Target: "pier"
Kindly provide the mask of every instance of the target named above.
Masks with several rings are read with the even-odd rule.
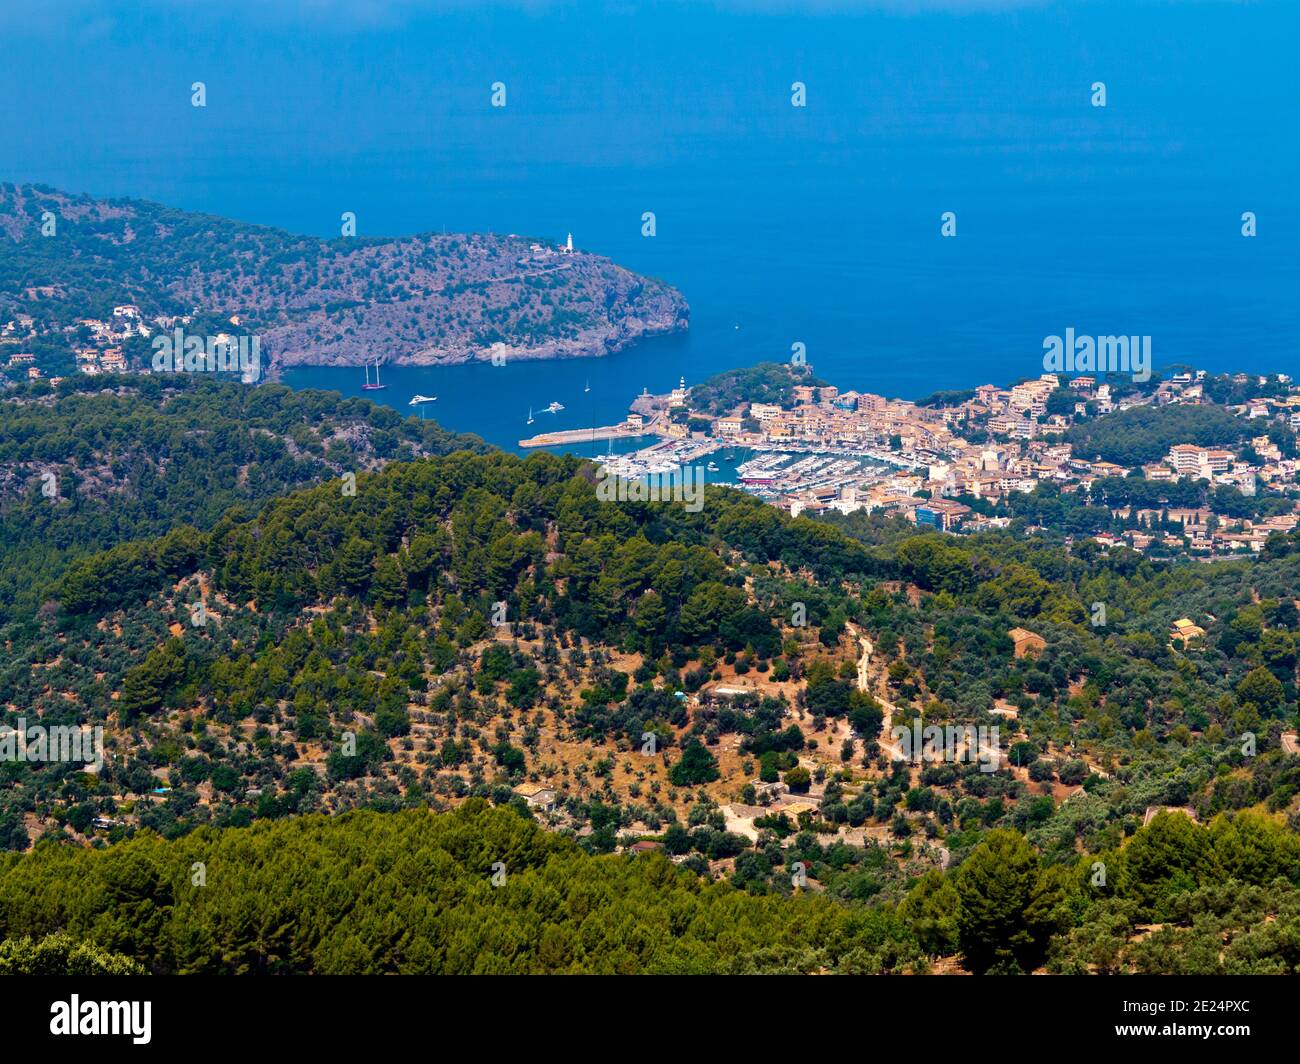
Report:
[[[551,447],[625,438],[634,439],[656,434],[645,427],[633,429],[625,424],[620,425],[546,432],[541,433],[530,438],[518,441],[518,446],[525,448]]]

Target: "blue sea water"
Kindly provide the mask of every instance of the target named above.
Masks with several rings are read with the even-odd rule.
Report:
[[[818,374],[839,385],[907,397],[1041,373],[1043,337],[1059,333],[1151,335],[1156,363],[1300,375],[1300,129],[1295,54],[1300,8],[1294,1],[1033,3],[1014,0],[818,0],[808,12],[778,0],[659,3],[471,2],[164,0],[109,6],[65,0],[35,18],[0,8],[0,98],[6,101],[0,180],[36,181],[99,195],[128,195],[323,236],[336,236],[342,211],[355,211],[361,233],[383,235],[435,230],[515,232],[575,244],[677,285],[693,307],[689,334],[649,341],[604,359],[384,371],[389,389],[367,394],[403,410],[413,392],[439,395],[428,415],[507,447],[533,431],[619,421],[636,393],[764,359],[786,359],[799,341]],[[360,394],[360,370],[293,370],[288,381]],[[527,413],[556,399],[567,409],[525,426]],[[1242,212],[1256,212],[1259,236],[1240,236]],[[957,237],[940,237],[942,212],[957,214]],[[208,106],[190,106],[192,82],[206,82]],[[490,107],[491,83],[506,84],[507,107]],[[791,107],[792,82],[807,84],[807,107]],[[1095,81],[1106,83],[1107,107],[1090,105]],[[656,236],[641,236],[643,211],[655,212]]]

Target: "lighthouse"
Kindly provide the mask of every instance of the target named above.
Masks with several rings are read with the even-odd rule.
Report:
[[[565,248],[565,252],[570,254],[574,251],[572,233],[570,232],[567,237]]]

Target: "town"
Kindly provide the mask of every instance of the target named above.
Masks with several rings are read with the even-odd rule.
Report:
[[[1092,508],[1106,507],[1112,527],[1093,534],[1101,545],[1218,556],[1261,549],[1271,534],[1290,531],[1298,524],[1295,430],[1300,427],[1300,391],[1286,375],[1212,378],[1203,370],[1186,370],[1142,388],[1082,375],[1067,379],[1049,372],[1006,388],[986,383],[961,396],[921,403],[823,385],[793,383],[788,403],[741,401],[723,412],[701,408],[683,379],[668,395],[639,395],[619,434],[660,436],[650,447],[603,459],[609,471],[623,477],[659,473],[721,452],[749,451],[753,456],[736,467],[737,485],[794,514],[882,513],[948,532],[973,532],[1008,527],[1017,512],[1016,502],[1047,491]],[[1083,451],[1069,439],[1072,429],[1127,411],[1154,425],[1169,409],[1208,407],[1221,412],[1235,443],[1208,446],[1179,439],[1150,460],[1125,464]],[[1214,381],[1253,397],[1238,403],[1215,404],[1207,386]],[[1116,480],[1154,503],[1107,501]],[[1172,491],[1181,480],[1197,491]]]

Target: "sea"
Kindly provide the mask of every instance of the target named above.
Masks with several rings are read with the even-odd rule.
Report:
[[[689,332],[646,340],[605,358],[420,369],[384,366],[385,391],[362,392],[362,369],[298,368],[284,374],[287,384],[363,395],[511,449],[533,432],[619,422],[635,395],[802,350],[817,375],[839,386],[908,398],[1039,375],[1048,335],[1150,335],[1156,367],[1189,364],[1212,371],[1300,373],[1300,65],[1295,62],[1300,3],[1136,0],[1056,3],[985,0],[726,0],[643,3],[320,1],[93,4],[67,0],[34,18],[0,7],[0,99],[7,101],[0,178],[104,196],[129,196],[332,238],[348,211],[366,236],[467,230],[515,233],[598,253],[679,287],[692,307]],[[438,396],[422,410],[407,406],[414,393]],[[202,81],[206,106],[191,105]]]

